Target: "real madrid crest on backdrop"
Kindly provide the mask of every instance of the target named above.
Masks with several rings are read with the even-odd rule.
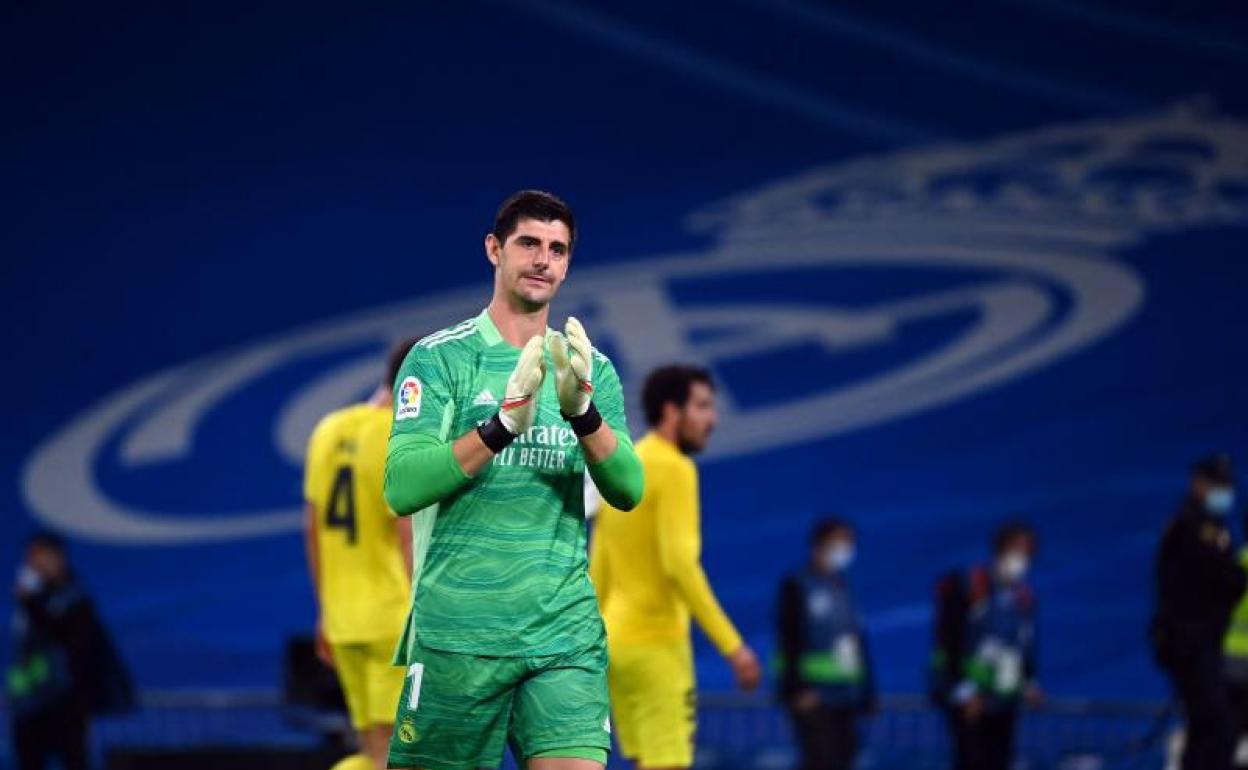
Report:
[[[978,143],[906,150],[816,169],[728,199],[691,216],[691,226],[713,237],[706,250],[629,261],[626,267],[578,265],[555,305],[555,316],[583,317],[618,366],[630,394],[649,367],[674,360],[700,361],[714,368],[720,381],[722,420],[706,461],[739,456],[871,427],[965,399],[1035,371],[1124,327],[1147,300],[1147,288],[1136,271],[1114,258],[1115,250],[1158,231],[1245,220],[1244,187],[1248,182],[1248,124],[1179,107],[1157,115],[1052,127]],[[96,479],[102,452],[124,473],[194,459],[199,423],[265,376],[312,354],[360,351],[301,385],[271,416],[271,444],[296,475],[307,436],[320,415],[366,393],[376,383],[379,351],[400,334],[420,334],[477,313],[488,298],[479,285],[318,324],[153,374],[89,406],[35,449],[21,480],[26,503],[42,523],[79,538],[128,543],[219,541],[298,529],[301,513],[298,499],[283,505],[188,515],[125,501]],[[750,401],[734,390],[734,365],[760,355],[800,363],[808,373],[794,389]],[[839,359],[913,337],[924,342],[848,379],[837,373]],[[398,418],[420,413],[421,383],[410,377],[398,388]],[[923,330],[938,322],[946,331],[927,340]]]

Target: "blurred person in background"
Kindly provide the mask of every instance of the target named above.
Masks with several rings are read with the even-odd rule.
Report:
[[[932,659],[934,696],[946,711],[954,749],[956,770],[1008,770],[1013,762],[1016,727],[1022,703],[1036,706],[1043,702],[1043,693],[1036,682],[1035,597],[1026,580],[1036,549],[1036,536],[1030,525],[1017,520],[999,527],[992,539],[993,562],[941,579],[937,592],[935,648]]]
[[[652,430],[635,445],[645,471],[646,487],[640,504],[629,513],[604,503],[598,515],[590,556],[590,573],[598,596],[608,635],[610,695],[621,753],[645,770],[688,767],[692,764],[696,714],[695,676],[689,627],[691,613],[718,651],[725,656],[740,687],[753,690],[762,679],[759,663],[717,601],[700,563],[701,542],[698,471],[690,456],[705,448],[716,421],[714,382],[708,370],[690,365],[668,365],[651,372],[643,385],[643,408]]]
[[[41,770],[52,767],[55,759],[63,770],[81,770],[88,767],[88,729],[91,715],[129,709],[134,702],[130,679],[92,602],[78,582],[68,559],[64,542],[52,533],[40,533],[29,539],[15,588],[16,604],[13,626],[16,659],[8,672],[8,690],[13,718],[14,753],[19,770]]]
[[[1225,667],[1229,701],[1231,708],[1233,734],[1236,738],[1233,767],[1248,767],[1248,593],[1244,593],[1233,611],[1229,628],[1224,641]],[[1242,546],[1237,557],[1242,568],[1248,571],[1248,546]],[[1248,507],[1241,516],[1241,530],[1248,533]]]
[[[849,522],[830,518],[817,524],[811,534],[809,563],[803,569],[786,577],[780,588],[778,612],[778,637],[780,649],[779,696],[791,717],[801,750],[803,770],[847,770],[852,767],[858,752],[857,718],[874,707],[875,693],[874,680],[862,619],[851,593],[846,574],[855,557],[856,534]]]
[[[409,603],[412,557],[409,521],[393,516],[383,497],[384,467],[392,419],[392,388],[403,359],[416,341],[413,337],[392,348],[381,380],[367,402],[351,405],[326,415],[313,430],[307,451],[304,486],[305,506],[305,549],[318,610],[316,637],[317,656],[337,672],[362,754],[350,756],[335,766],[337,770],[384,770],[396,706],[404,683],[405,671],[391,662],[402,631]]]
[[[1223,453],[1202,459],[1193,466],[1187,494],[1177,514],[1170,521],[1161,540],[1156,563],[1157,610],[1150,630],[1156,658],[1171,680],[1186,716],[1186,735],[1182,763],[1183,770],[1224,770],[1231,766],[1235,731],[1226,681],[1224,646],[1233,609],[1242,597],[1246,584],[1245,571],[1235,555],[1227,522],[1234,505],[1234,477],[1230,458]]]

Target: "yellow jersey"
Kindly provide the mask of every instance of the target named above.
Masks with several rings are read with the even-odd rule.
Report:
[[[742,639],[716,599],[700,563],[701,544],[698,475],[695,463],[672,443],[651,432],[635,444],[644,468],[646,484],[642,502],[631,512],[621,511],[604,502],[598,515],[591,548],[590,575],[596,589],[611,644],[647,644],[687,640],[691,614],[721,654],[728,655],[741,646]]]
[[[400,636],[409,606],[410,584],[392,514],[383,497],[384,466],[392,418],[391,408],[359,403],[330,413],[318,423],[309,441],[304,482],[304,498],[313,508],[319,560],[318,589],[325,635],[331,643],[366,642]]]

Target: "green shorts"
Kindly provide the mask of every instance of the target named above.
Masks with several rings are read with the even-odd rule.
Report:
[[[563,655],[509,658],[485,657],[434,650],[416,644],[397,710],[388,761],[389,768],[421,768],[425,770],[471,770],[499,767],[507,743],[519,763],[536,756],[584,758],[606,763],[611,748],[606,645],[600,645]]]

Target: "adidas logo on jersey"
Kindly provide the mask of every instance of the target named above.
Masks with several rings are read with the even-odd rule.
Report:
[[[481,406],[498,406],[497,398],[487,389],[480,392],[473,401],[474,405]]]

